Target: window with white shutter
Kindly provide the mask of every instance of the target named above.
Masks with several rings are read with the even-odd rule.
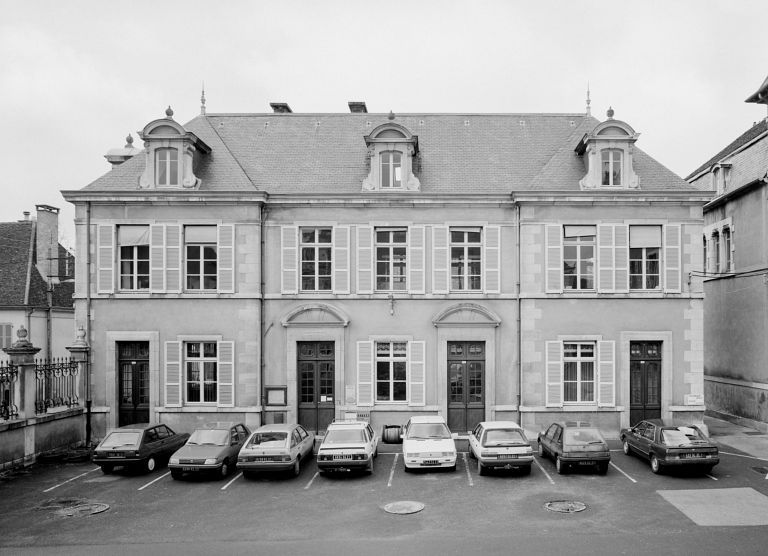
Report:
[[[217,405],[220,407],[234,407],[235,403],[234,378],[234,342],[230,341],[218,341],[218,351],[217,386],[218,390],[217,395]]]
[[[150,232],[150,278],[151,288],[153,292],[165,292],[165,228],[163,224],[153,224],[149,226]]]
[[[97,293],[114,293],[114,288],[115,247],[115,231],[113,225],[107,225],[99,224],[97,227]]]
[[[486,226],[484,230],[484,258],[483,262],[484,282],[484,288],[486,293],[500,293],[501,289],[501,277],[500,273],[501,257],[501,228],[498,226]]]
[[[449,259],[448,252],[449,248],[448,233],[448,228],[445,226],[434,226],[432,229],[432,270],[433,274],[432,281],[432,289],[434,294],[446,294],[449,290]]]
[[[409,389],[408,401],[410,406],[424,406],[426,402],[426,394],[425,390],[426,376],[426,349],[424,341],[410,341],[408,344],[408,362],[407,377]]]
[[[350,294],[350,229],[346,226],[337,226],[333,228],[333,250],[332,255],[333,277],[333,285],[334,293],[341,294]]]
[[[681,251],[681,225],[666,225],[664,228],[664,283],[665,291],[673,293],[677,293],[681,292],[681,281],[682,267],[681,260],[682,256]]]
[[[374,341],[357,341],[357,405],[365,407],[369,406],[373,406],[373,385]]]
[[[178,341],[166,341],[164,350],[165,354],[165,407],[181,407],[182,403],[182,343]]]
[[[408,291],[413,294],[424,294],[426,290],[425,281],[425,226],[411,226],[408,231],[408,252],[407,256],[408,282]]]
[[[224,293],[234,293],[234,271],[235,227],[232,225],[219,225],[217,242],[218,252],[218,291]]]
[[[598,406],[603,407],[611,407],[615,406],[615,341],[598,341]]]
[[[281,292],[284,294],[294,294],[298,292],[298,226],[283,226],[281,229]]]
[[[357,246],[357,293],[366,294],[373,293],[374,281],[373,256],[374,258],[373,229],[371,226],[358,226],[356,230]]]
[[[548,293],[561,293],[563,288],[562,283],[562,276],[563,272],[562,261],[562,227],[558,225],[545,225],[545,270],[546,274],[545,283],[546,283],[545,290]]]
[[[562,357],[562,342],[558,341],[547,341],[545,345],[546,357],[546,407],[562,407],[563,403],[563,380]]]

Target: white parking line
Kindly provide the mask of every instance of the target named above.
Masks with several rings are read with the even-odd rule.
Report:
[[[534,461],[539,468],[544,474],[552,485],[556,484],[555,483],[551,477],[546,471],[540,463],[536,457],[534,457]]]
[[[462,452],[462,456],[465,464],[465,468],[467,477],[469,484],[470,487],[474,486],[473,485],[473,481],[470,473],[469,466],[467,458],[467,454],[466,452]]]
[[[638,482],[630,476],[616,465],[615,463],[611,461],[610,464],[613,467],[621,473],[627,478],[634,483]]]
[[[243,473],[241,471],[240,473],[236,475],[236,476],[220,489],[221,490],[225,490],[233,483],[241,477],[243,476]]]
[[[319,471],[317,471],[310,480],[304,488],[304,490],[308,490],[311,486],[314,481],[318,476],[319,475]]]
[[[732,453],[728,452],[721,451],[718,453],[722,454],[736,456],[745,458],[754,459],[761,461],[768,461],[768,459],[764,458],[760,458],[758,457],[741,454]]]
[[[136,490],[140,491],[169,475],[170,475],[170,471],[169,471],[164,474],[160,476],[146,484]]]
[[[398,453],[393,454],[395,455],[391,469],[387,485],[387,487],[391,487],[394,473],[396,468],[397,460],[398,462],[399,453]]]
[[[96,468],[90,470],[77,476],[58,484],[43,491],[45,493],[46,493],[55,489],[63,485],[73,481],[88,474],[100,469],[100,467],[96,467]]]
[[[706,474],[706,476],[713,480],[717,481],[719,480],[715,477],[709,474]]]

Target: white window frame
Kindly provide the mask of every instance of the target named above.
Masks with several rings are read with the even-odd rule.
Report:
[[[13,341],[13,323],[0,323],[0,348],[8,348],[12,347]]]
[[[182,353],[183,357],[183,401],[184,405],[197,406],[214,406],[218,405],[219,375],[219,346],[217,341],[213,340],[186,340],[182,342],[183,349]],[[198,363],[201,365],[199,370],[200,374],[199,379],[195,381],[189,381],[189,363]],[[199,401],[192,401],[189,398],[189,391],[188,389],[190,382],[199,384]],[[205,363],[213,363],[216,379],[212,381],[210,380],[205,381]],[[200,347],[200,357],[190,357],[188,354],[188,346],[197,343]],[[204,344],[212,344],[215,348],[217,354],[213,357],[205,357],[204,352]],[[213,385],[214,400],[204,400],[205,394],[205,385]]]
[[[209,242],[191,242],[187,240],[187,228],[191,226],[198,227],[198,225],[190,225],[184,227],[184,290],[190,292],[211,292],[218,291],[219,283],[219,248],[217,238]],[[214,260],[216,267],[215,271],[211,274],[204,271],[205,261],[204,254],[206,248],[212,248],[216,256]],[[189,262],[199,262],[199,272],[193,274],[189,273]],[[199,258],[191,259],[189,255],[189,247],[195,247],[199,248]],[[189,277],[197,277],[199,280],[199,287],[195,288],[189,287]],[[215,281],[215,286],[212,288],[205,287],[205,277],[212,277]],[[200,227],[209,227],[213,229],[215,237],[218,237],[218,230],[216,225],[200,225]]]
[[[180,184],[179,149],[172,147],[163,147],[155,149],[155,182],[158,187],[168,187],[177,186]],[[161,181],[161,169],[165,170],[165,180]],[[175,182],[171,177],[175,171]]]
[[[595,233],[591,236],[579,236],[565,237],[565,231],[566,226],[561,227],[562,241],[562,285],[564,291],[596,291],[597,251],[598,247],[597,236],[597,225],[587,225],[595,228]],[[581,263],[590,259],[582,259],[581,254],[581,247],[590,246],[592,247],[592,271],[591,275],[592,287],[581,288],[581,279],[590,275],[581,273]],[[571,246],[576,247],[576,261],[574,274],[566,274],[566,258],[565,254],[566,248]],[[576,287],[571,288],[566,286],[566,277],[576,276]],[[592,237],[591,242],[582,242],[582,237]]]
[[[117,225],[117,232],[118,237],[117,244],[118,266],[118,289],[125,292],[151,290],[151,252],[150,229],[150,225],[123,225],[134,227],[140,226],[146,229],[147,243],[139,245],[123,245],[119,243],[121,225]],[[138,273],[138,262],[146,262],[147,273]],[[129,275],[123,272],[123,263],[130,263],[132,271]],[[139,258],[138,249],[142,247],[146,247],[146,258]],[[146,287],[138,287],[138,281],[139,277],[146,277]],[[123,278],[130,278],[132,287],[123,287]],[[131,258],[124,258],[123,253],[123,249],[131,249]]]
[[[601,150],[600,183],[602,187],[622,187],[624,168],[623,170],[624,151],[620,149],[610,148]],[[606,161],[608,164],[608,183],[605,183],[604,168]],[[614,181],[614,175],[618,165],[618,182]],[[618,161],[614,160],[616,155],[618,155]]]
[[[334,242],[333,239],[333,226],[300,226],[298,233],[299,248],[298,253],[298,268],[299,292],[329,292],[333,291],[333,278],[334,274],[333,255]],[[313,288],[304,288],[304,277],[303,268],[305,264],[313,263],[313,274],[311,275],[313,282]],[[327,275],[319,273],[319,266],[321,262],[327,262],[329,266],[329,271]],[[319,256],[320,249],[327,249],[329,254],[329,259],[326,261],[320,261]],[[312,260],[305,261],[303,255],[305,249],[312,249],[314,256]],[[304,242],[304,232],[311,230],[313,233],[313,242]],[[328,242],[319,242],[321,231],[327,231],[330,237]],[[320,289],[319,286],[321,278],[328,278],[328,287]]]
[[[398,190],[403,189],[404,166],[403,161],[405,154],[397,150],[387,150],[379,152],[379,178],[381,190]],[[384,180],[385,175],[383,170],[385,166],[388,169],[387,174],[388,178],[386,184]],[[396,175],[399,170],[399,180],[396,180]],[[399,158],[398,162],[395,161],[395,157]]]
[[[724,272],[733,272],[733,264],[732,255],[733,251],[732,242],[732,235],[730,226],[724,226],[721,233],[722,237],[722,242],[724,251],[724,255],[723,259],[725,264]]]
[[[714,273],[718,273],[721,272],[721,266],[722,256],[721,252],[720,231],[719,229],[713,231],[712,236],[712,245],[713,259]]]
[[[483,248],[484,226],[450,226],[448,229],[448,239],[449,287],[451,292],[483,292],[483,271],[484,265]],[[479,270],[478,274],[470,274],[471,260],[469,256],[469,249],[476,248],[479,253]],[[453,253],[455,249],[462,249],[462,255],[460,262],[463,270],[461,274],[453,275],[454,260]],[[477,242],[467,240],[468,233],[479,233],[479,238]],[[454,286],[454,276],[459,277],[463,281],[463,286],[459,288]],[[464,238],[460,241],[454,241],[453,236],[454,232],[464,233]],[[473,278],[477,278],[477,288],[469,287]]]
[[[563,405],[597,405],[598,373],[598,347],[596,341],[562,340],[562,371],[563,393]],[[576,381],[566,380],[566,363],[576,363],[577,366]],[[592,400],[587,400],[582,399],[582,385],[588,382],[592,382]],[[583,373],[582,368],[582,364],[592,362],[592,377],[591,381],[585,381],[582,377]],[[572,383],[576,384],[576,400],[566,400],[567,394],[566,383]],[[577,345],[577,353],[576,357],[568,357],[566,354],[566,345]],[[583,346],[592,346],[592,357],[582,357],[581,351]]]
[[[407,292],[409,285],[408,275],[409,245],[409,231],[407,227],[376,227],[374,231],[375,274],[374,278],[376,291],[390,292]],[[395,260],[394,251],[402,248],[404,252],[401,260],[403,272],[399,275],[395,275]],[[404,240],[401,242],[394,242],[393,237],[396,232],[404,232]],[[379,260],[379,255],[380,251],[386,251],[388,255],[388,261],[383,261]],[[379,264],[387,264],[387,274],[379,274]],[[379,241],[379,233],[384,233],[388,234],[388,240],[383,242]],[[380,277],[387,279],[387,287],[381,287],[379,281]],[[395,288],[395,277],[403,279],[399,283],[403,286],[399,288]]]
[[[373,341],[373,356],[373,396],[375,405],[396,404],[408,405],[409,399],[409,384],[408,375],[409,371],[408,358],[409,351],[408,344],[408,340],[388,339],[377,339]],[[379,362],[384,362],[388,364],[389,369],[387,381],[379,380],[378,376]],[[403,363],[405,376],[402,380],[395,380],[394,365],[397,363]],[[379,383],[386,383],[389,385],[389,394],[388,399],[379,399]],[[396,383],[401,383],[404,390],[404,399],[394,399],[394,387]],[[389,344],[389,350],[388,355],[384,356],[379,355],[379,344]],[[404,349],[400,352],[395,352],[395,344],[402,345]]]

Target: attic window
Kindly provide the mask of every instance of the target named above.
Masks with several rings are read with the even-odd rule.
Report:
[[[402,166],[401,162],[402,156],[400,152],[396,151],[381,152],[380,160],[381,162],[381,189],[397,189],[402,188]]]
[[[367,160],[369,173],[363,181],[362,185],[363,191],[420,191],[420,182],[414,174],[414,159],[418,154],[418,138],[403,126],[393,122],[388,122],[377,127],[368,135],[364,137],[367,148]]]
[[[602,151],[601,155],[602,159],[602,185],[607,186],[620,186],[622,182],[622,163],[623,151],[616,149],[607,149]]]
[[[160,148],[155,151],[156,186],[175,186],[179,185],[178,174],[178,150],[175,148]]]

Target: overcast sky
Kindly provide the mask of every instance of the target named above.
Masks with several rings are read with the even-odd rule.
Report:
[[[111,148],[122,147],[129,132],[142,147],[136,132],[171,106],[182,125],[199,114],[201,85],[204,81],[208,112],[270,112],[269,102],[287,102],[295,112],[347,112],[350,99],[366,101],[369,112],[444,112],[453,113],[584,112],[587,82],[591,90],[593,114],[602,120],[609,105],[641,135],[637,145],[683,178],[766,114],[766,106],[743,103],[768,75],[765,35],[768,3],[764,0],[557,1],[388,1],[380,4],[358,0],[200,1],[0,0],[0,185],[0,221],[15,221],[38,203],[62,208],[62,241],[70,246],[74,239],[74,212],[58,191],[82,188],[111,168],[102,156]]]

